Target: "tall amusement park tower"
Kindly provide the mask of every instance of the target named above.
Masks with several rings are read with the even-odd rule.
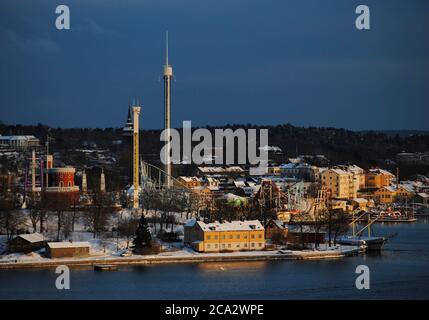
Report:
[[[168,56],[168,30],[166,33],[166,49],[165,64],[163,67],[164,91],[164,127],[166,135],[169,139],[170,135],[171,121],[171,82],[173,75],[173,70],[171,65],[169,65]],[[165,142],[165,156],[164,160],[166,161],[165,168],[166,175],[165,186],[170,189],[172,183],[171,176],[172,171],[171,164],[170,140]]]
[[[132,106],[133,122],[133,185],[134,189],[133,196],[133,208],[138,210],[139,206],[139,116],[141,108],[138,102]]]

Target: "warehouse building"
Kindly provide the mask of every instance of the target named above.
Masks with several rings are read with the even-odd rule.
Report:
[[[46,255],[50,258],[55,258],[86,257],[90,255],[90,247],[91,247],[89,242],[48,242],[46,248]]]

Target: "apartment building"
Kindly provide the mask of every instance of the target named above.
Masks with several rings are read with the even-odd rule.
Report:
[[[368,188],[372,188],[377,189],[382,188],[387,186],[391,186],[395,177],[393,174],[385,170],[381,169],[371,169],[366,172],[365,177],[365,187]]]
[[[414,190],[408,185],[394,185],[390,186],[385,186],[376,190],[374,193],[374,197],[375,201],[379,203],[388,204],[399,201],[403,201],[410,200],[415,194]]]
[[[357,197],[357,190],[356,185],[353,174],[342,169],[333,168],[325,170],[321,173],[322,181],[322,186],[325,186],[331,198],[344,199],[352,199]]]

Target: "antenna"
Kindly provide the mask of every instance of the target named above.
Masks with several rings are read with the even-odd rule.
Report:
[[[169,43],[168,38],[168,31],[166,31],[166,66],[168,66],[168,54],[169,52],[168,41]]]

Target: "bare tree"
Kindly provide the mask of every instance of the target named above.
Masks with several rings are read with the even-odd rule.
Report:
[[[293,214],[290,219],[289,224],[299,225],[300,235],[301,249],[304,250],[305,248],[304,228],[307,225],[311,222],[311,218],[308,214],[303,212],[304,213]]]
[[[25,224],[25,217],[19,209],[19,202],[14,191],[3,188],[0,197],[0,229],[6,234],[9,239],[22,228]]]
[[[127,247],[125,248],[129,249],[129,245],[135,234],[138,225],[139,219],[135,217],[131,216],[129,216],[122,219],[118,222],[118,232],[121,236],[126,238],[127,240]]]
[[[90,204],[86,206],[85,211],[83,217],[86,225],[93,233],[94,240],[98,234],[106,230],[110,217],[112,201],[111,194],[109,193],[96,191],[92,193],[91,198],[92,200]]]
[[[56,217],[57,221],[56,235],[56,239],[58,242],[61,238],[62,230],[65,217],[64,218],[65,213],[70,211],[72,200],[72,195],[65,193],[46,193],[42,196],[44,196],[46,202],[46,206],[47,210],[52,211]]]

